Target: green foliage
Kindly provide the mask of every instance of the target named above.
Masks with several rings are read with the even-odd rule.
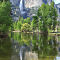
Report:
[[[39,29],[43,31],[43,32],[48,31],[48,28],[51,29],[53,28],[54,31],[57,24],[57,12],[55,7],[54,9],[54,2],[52,2],[51,5],[46,4],[48,5],[42,4],[42,6],[38,9],[38,13],[37,14],[40,20],[39,23],[40,21],[39,25]],[[52,28],[50,27],[53,26]]]
[[[13,24],[13,30],[15,30],[17,25],[17,23],[15,21]]]
[[[17,30],[21,30],[21,22],[18,21],[17,24]]]
[[[32,20],[31,25],[32,30],[34,30],[35,27],[34,20]]]
[[[23,25],[24,21],[23,17],[19,17],[19,20]]]
[[[23,26],[26,22],[28,26],[30,25],[30,18],[29,17],[25,19],[21,18],[20,16],[19,19],[19,20],[13,23],[13,30],[20,30],[21,32],[21,27],[23,27]],[[29,26],[28,28],[29,30]],[[22,30],[23,30],[24,29],[22,29]]]
[[[30,24],[30,22],[31,22],[29,17],[27,17],[27,23]]]
[[[37,16],[33,16],[33,20],[31,22],[31,26],[32,30],[35,30],[38,26],[38,17]]]
[[[39,57],[43,57],[44,60],[44,57],[50,56],[54,56],[57,55],[58,52],[56,47],[58,47],[58,44],[56,38],[58,36],[53,36],[49,35],[49,36],[45,34],[38,34],[34,33],[34,34],[20,33],[13,33],[12,36],[13,40],[17,41],[20,45],[18,46],[26,46],[24,45],[29,46],[30,46],[31,50],[34,51],[39,54]],[[54,60],[53,58],[52,60]],[[43,45],[43,46],[42,47],[42,45]],[[43,54],[42,55],[42,53],[43,53]],[[51,60],[51,59],[50,58],[50,60]]]
[[[7,32],[9,29],[12,23],[12,19],[11,19],[10,12],[11,12],[11,8],[10,8],[11,7],[10,2],[3,2],[0,4],[0,32],[5,32],[5,31]],[[7,31],[6,30],[7,30]]]
[[[51,11],[50,14],[52,21],[53,29],[54,31],[57,24],[57,15],[58,17],[56,8],[54,8],[54,2],[52,2],[50,6]]]
[[[19,16],[19,20],[14,22],[13,25],[13,30],[20,30],[21,32],[21,27],[24,22],[24,19],[20,17]]]
[[[31,30],[31,28],[29,24],[28,23],[24,23],[23,25],[22,23],[21,31],[26,32],[30,32]]]
[[[15,29],[20,30],[21,30],[21,26],[22,28],[23,26],[22,31],[25,31],[26,27],[27,28],[25,25],[26,23],[26,25],[30,25],[30,26],[33,32],[34,31],[39,30],[43,32],[48,32],[48,28],[49,29],[53,30],[51,29],[55,30],[57,23],[57,12],[55,7],[54,6],[54,2],[52,2],[51,5],[46,4],[42,4],[42,6],[38,9],[37,16],[33,16],[32,18],[33,18],[31,22],[29,17],[25,19],[24,19],[20,17],[19,20],[20,21],[15,22],[14,26],[16,27],[13,29],[17,30]],[[28,30],[29,28],[29,26],[28,28],[26,31],[30,31]]]
[[[21,32],[21,24],[22,26],[21,21],[17,20],[19,21],[13,23],[13,30],[20,30]]]
[[[40,30],[42,27],[42,22],[39,18],[38,20],[38,26],[39,24],[38,29]]]
[[[10,0],[8,0],[0,0],[2,2],[6,2]]]
[[[24,18],[24,23],[26,23],[30,24],[30,22],[31,22],[29,17],[28,16],[25,20]]]

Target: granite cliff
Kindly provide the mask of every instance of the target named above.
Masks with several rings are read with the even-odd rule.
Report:
[[[51,0],[24,0],[25,2],[24,1],[26,9],[28,7],[29,8],[34,7],[41,6],[42,3],[48,4],[47,3],[49,4],[53,1]],[[10,2],[14,5],[19,5],[20,4],[20,0],[10,0]]]
[[[11,10],[12,9],[12,12],[11,13],[12,13],[12,16],[13,18],[15,20],[15,19],[18,20],[19,16],[24,16],[24,19],[25,17],[32,17],[32,16],[36,15],[38,9],[44,3],[47,4],[47,3],[50,4],[52,2],[52,0],[10,0],[11,4],[12,4]],[[22,4],[22,5],[21,4]],[[22,8],[23,8],[23,9]],[[21,9],[22,9],[22,10]],[[20,11],[21,10],[21,11]],[[22,11],[22,12],[21,12]]]
[[[42,3],[48,4],[47,3],[49,4],[53,1],[51,0],[25,0],[25,6],[30,8],[33,7],[37,7],[42,5]]]

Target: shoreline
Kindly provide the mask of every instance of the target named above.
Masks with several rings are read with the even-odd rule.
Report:
[[[33,32],[25,32],[17,31],[11,31],[14,32],[26,33],[36,33],[45,34],[42,32],[35,31]],[[48,32],[48,34],[60,34],[60,32]]]

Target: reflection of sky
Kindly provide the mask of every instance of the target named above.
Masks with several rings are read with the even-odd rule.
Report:
[[[56,4],[60,3],[60,0],[53,0],[55,1],[55,5]]]
[[[56,60],[60,60],[60,57],[56,57]]]

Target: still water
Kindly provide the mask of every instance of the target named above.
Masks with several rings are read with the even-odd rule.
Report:
[[[59,35],[55,35],[49,34],[51,35],[45,35],[36,33],[32,34],[20,33],[13,33],[9,34],[9,37],[5,38],[0,38],[0,60],[60,60],[60,36]]]

